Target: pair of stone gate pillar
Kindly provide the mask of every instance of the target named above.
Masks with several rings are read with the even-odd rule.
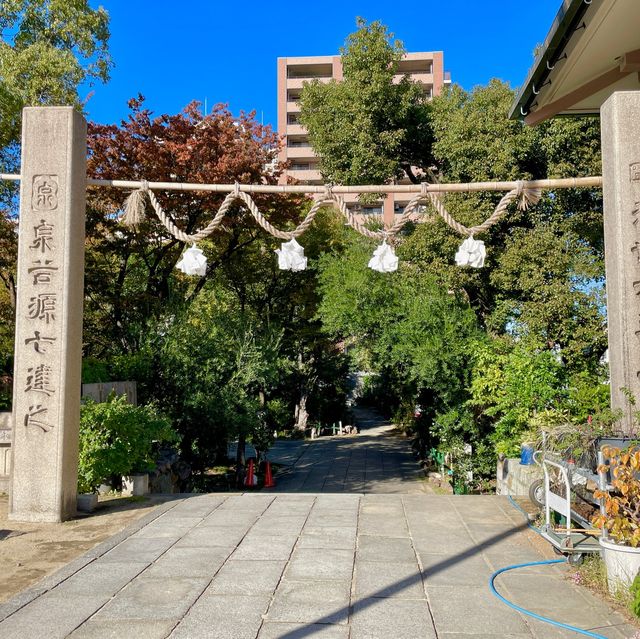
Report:
[[[13,414],[13,468],[10,492],[10,518],[24,521],[61,521],[75,514],[76,497],[81,366],[86,174],[86,124],[82,116],[69,107],[25,108],[23,122],[21,184]],[[612,405],[625,409],[624,429],[627,434],[636,433],[632,410],[623,389],[640,399],[640,92],[618,92],[608,99],[601,110],[605,217],[605,240]]]

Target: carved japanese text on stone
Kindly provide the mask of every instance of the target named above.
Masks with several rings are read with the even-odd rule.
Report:
[[[26,369],[28,373],[26,383],[25,392],[33,391],[42,393],[50,397],[55,392],[55,389],[52,384],[52,377],[53,371],[50,365],[41,364],[34,367]]]
[[[44,220],[40,220],[40,224],[34,227],[34,239],[30,247],[31,248],[38,250],[42,253],[53,251],[53,234],[54,226],[48,223]]]
[[[34,331],[34,336],[24,340],[24,344],[27,345],[31,344],[36,352],[42,354],[47,354],[47,346],[51,344],[56,341],[56,338],[54,337],[41,336],[40,331]]]
[[[52,425],[43,420],[45,419],[48,409],[39,404],[29,406],[28,413],[25,415],[24,422],[25,427],[37,427],[45,432],[49,432],[53,429],[53,425]]]
[[[29,298],[28,313],[28,318],[33,320],[34,319],[43,320],[48,324],[55,319],[57,296],[55,293],[43,293]]]
[[[32,206],[34,211],[52,211],[58,208],[58,175],[36,175],[33,177],[32,200]]]
[[[52,260],[35,260],[34,263],[38,266],[34,266],[28,269],[29,274],[33,275],[33,285],[44,284],[51,284],[51,277],[53,273],[59,270],[57,266],[52,266]]]

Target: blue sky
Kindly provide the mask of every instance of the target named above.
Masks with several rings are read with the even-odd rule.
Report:
[[[329,55],[337,52],[348,34],[354,31],[356,16],[383,21],[409,51],[444,51],[445,68],[451,72],[453,81],[468,89],[497,77],[516,87],[523,83],[533,60],[534,47],[543,41],[562,0],[425,0],[421,2],[338,1],[318,2],[222,2],[214,0],[105,0],[101,3],[111,15],[111,53],[115,63],[110,83],[86,89],[84,97],[93,91],[86,104],[87,118],[103,123],[116,123],[127,116],[127,99],[141,93],[147,98],[147,105],[156,113],[176,113],[192,100],[207,101],[209,107],[218,102],[228,103],[232,112],[255,110],[265,124],[276,122],[276,62],[278,57],[305,55]]]

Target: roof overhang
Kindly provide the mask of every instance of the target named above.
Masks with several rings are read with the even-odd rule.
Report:
[[[533,125],[557,115],[574,116],[599,114],[600,106],[615,91],[640,90],[640,0],[564,0],[532,68],[510,111],[509,118],[522,118],[526,124]]]

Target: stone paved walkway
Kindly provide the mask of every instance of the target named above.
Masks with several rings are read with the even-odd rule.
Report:
[[[408,439],[393,433],[394,426],[371,411],[356,409],[356,421],[361,431],[358,435],[324,437],[311,441],[278,441],[269,453],[270,460],[288,467],[278,480],[275,492],[348,493],[433,493],[411,452]]]
[[[540,559],[519,513],[502,497],[357,494],[255,494],[188,496],[158,507],[146,520],[79,559],[29,591],[0,606],[0,635],[3,639],[60,638],[285,639],[316,637],[323,639],[511,638],[515,639],[577,636],[531,620],[504,605],[491,595],[486,582],[494,569],[509,564]],[[498,578],[498,585],[505,595],[523,606],[614,638],[630,637],[633,631],[620,616],[585,590],[563,579],[560,567],[534,567]]]

